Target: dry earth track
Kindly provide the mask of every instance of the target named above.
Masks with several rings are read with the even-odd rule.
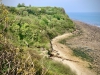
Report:
[[[72,70],[73,71],[75,71],[77,75],[97,75],[93,72],[88,68],[87,69],[89,62],[83,61],[79,58],[72,55],[72,49],[71,51],[69,47],[68,49],[68,47],[64,45],[59,43],[58,41],[61,41],[59,40],[64,39],[72,35],[71,33],[67,33],[56,37],[53,39],[52,40],[51,44],[52,42],[53,52],[55,54],[57,54],[53,56],[52,59],[60,62],[64,64],[69,66]]]

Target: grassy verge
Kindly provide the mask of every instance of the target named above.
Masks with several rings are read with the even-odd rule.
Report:
[[[93,58],[90,56],[85,52],[84,53],[84,48],[72,48],[73,52],[74,55],[83,59],[84,60],[91,62],[93,62]]]
[[[26,54],[25,53],[28,53],[29,52],[31,57],[31,61],[32,60],[34,64],[35,74],[33,75],[42,75],[40,74],[47,75],[76,75],[76,73],[71,70],[68,66],[62,64],[62,63],[51,60],[53,59],[46,58],[41,55],[42,56],[39,55],[37,50],[28,49],[27,47],[27,50],[24,50],[24,54],[24,58],[27,58],[29,56],[25,56]],[[23,54],[23,53],[22,52],[22,54]],[[24,63],[24,62],[23,61],[23,63]],[[30,67],[29,66],[29,68],[30,68]]]
[[[76,75],[75,72],[71,71],[71,69],[67,66],[63,65],[62,63],[58,62],[48,59],[47,59],[43,62],[46,64],[44,64],[46,68],[47,66],[49,70],[48,71],[46,74],[47,75]]]

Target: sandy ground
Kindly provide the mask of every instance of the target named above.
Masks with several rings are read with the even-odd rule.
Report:
[[[53,53],[55,54],[52,58],[52,59],[60,62],[64,64],[69,66],[72,70],[73,71],[75,71],[77,75],[97,75],[93,72],[88,68],[87,68],[89,63],[85,61],[83,61],[79,58],[72,55],[72,49],[71,51],[69,47],[68,49],[68,47],[64,45],[59,43],[58,41],[60,41],[60,40],[68,37],[72,35],[71,33],[65,33],[67,34],[60,35],[56,37],[53,39],[52,39]]]

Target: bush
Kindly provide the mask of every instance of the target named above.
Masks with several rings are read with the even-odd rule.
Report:
[[[23,11],[23,16],[28,16],[28,12],[27,11]]]
[[[15,7],[10,7],[8,10],[12,13],[16,13],[17,11]]]

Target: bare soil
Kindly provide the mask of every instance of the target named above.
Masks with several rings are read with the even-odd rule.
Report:
[[[77,30],[73,33],[78,36],[72,37],[66,40],[66,44],[68,47],[75,48],[84,48],[86,53],[87,53],[93,58],[93,62],[91,62],[92,64],[92,69],[98,74],[96,75],[100,75],[100,28],[95,26],[90,25],[79,21],[73,21],[76,25]]]

